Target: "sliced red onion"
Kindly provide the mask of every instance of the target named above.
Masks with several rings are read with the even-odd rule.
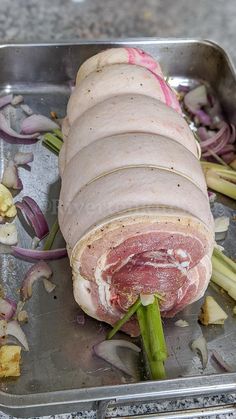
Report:
[[[18,169],[16,165],[15,165],[13,161],[9,161],[7,166],[4,169],[2,180],[2,182],[1,183],[8,188],[11,188],[17,190],[21,190],[23,187],[23,185],[18,173]]]
[[[236,138],[236,128],[234,124],[230,124],[231,130],[231,134],[229,139],[229,143],[232,144],[235,142]]]
[[[232,367],[228,364],[218,352],[214,350],[212,350],[212,352],[211,356],[218,364],[221,368],[227,372],[232,372],[234,371]]]
[[[204,369],[206,368],[208,361],[208,353],[207,344],[205,339],[202,334],[201,336],[200,336],[192,342],[191,346],[192,350],[200,354],[202,362],[203,368]]]
[[[2,108],[10,104],[11,104],[13,97],[13,96],[14,95],[11,94],[7,95],[0,97],[0,108]]]
[[[76,322],[80,325],[85,325],[85,316],[82,312],[82,314],[78,314],[76,317]]]
[[[9,125],[5,117],[1,112],[0,115],[0,127],[1,137],[5,140],[13,143],[14,142],[25,144],[31,144],[35,142],[39,136],[40,134],[37,132],[31,135],[26,135],[20,134],[13,130]]]
[[[203,110],[201,109],[195,111],[195,118],[197,118],[197,122],[202,125],[206,126],[210,126],[212,121],[211,117]]]
[[[125,356],[121,358],[118,353],[118,348],[123,348],[127,350],[131,350],[137,354],[142,350],[137,346],[129,341],[123,340],[107,340],[97,344],[93,348],[96,355],[128,375],[135,378],[135,369],[131,363],[126,362],[127,360]]]
[[[21,108],[24,112],[25,114],[29,116],[33,115],[34,112],[33,111],[27,104],[23,104],[22,103]]]
[[[13,254],[17,257],[25,258],[31,260],[55,260],[66,257],[67,256],[67,252],[66,248],[62,248],[49,250],[45,250],[30,249],[22,248],[18,246],[12,246]]]
[[[4,245],[13,246],[11,245],[16,245],[18,240],[17,235],[17,230],[15,224],[9,223],[4,224],[0,225],[0,243]]]
[[[28,299],[32,296],[32,287],[34,282],[38,280],[43,278],[47,278],[47,279],[51,277],[53,272],[52,271],[48,264],[41,260],[41,261],[32,266],[28,271],[25,276],[22,285],[21,290],[21,294],[24,301]]]
[[[45,278],[43,278],[43,281],[45,289],[48,292],[46,293],[51,293],[56,288],[56,284],[55,284],[47,279]]]
[[[5,320],[10,320],[14,315],[16,311],[16,307],[17,307],[16,303],[9,299],[4,299],[0,297],[0,318],[4,319]]]
[[[23,102],[24,100],[23,96],[21,95],[16,95],[16,97],[15,95],[11,101],[11,103],[14,107],[15,106]]]
[[[43,132],[52,131],[55,129],[59,128],[59,125],[54,121],[47,117],[42,115],[38,115],[34,114],[24,119],[21,125],[21,132],[27,134],[32,134],[36,132]]]
[[[45,237],[48,233],[49,232],[49,228],[45,217],[38,205],[33,199],[27,196],[25,196],[22,201],[23,202],[18,202],[15,204],[17,208],[21,211],[23,215],[30,224],[34,230],[35,234],[40,240]]]
[[[188,111],[192,113],[194,115],[196,115],[196,112],[199,111],[202,106],[204,106],[208,105],[208,101],[206,87],[203,85],[201,85],[193,89],[187,93],[184,97],[184,103]]]
[[[14,162],[17,166],[20,165],[24,165],[33,162],[34,158],[34,156],[32,152],[17,152],[14,157]]]
[[[8,323],[7,322],[6,335],[14,336],[20,343],[26,351],[29,351],[29,348],[26,336],[19,324],[16,320],[13,320]]]

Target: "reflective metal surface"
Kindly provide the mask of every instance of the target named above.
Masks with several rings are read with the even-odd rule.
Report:
[[[137,379],[133,381],[94,356],[92,346],[104,338],[109,327],[86,316],[85,326],[77,325],[76,317],[80,310],[74,301],[72,294],[71,273],[67,259],[51,263],[54,273],[53,281],[58,285],[52,294],[46,293],[41,282],[35,284],[33,296],[26,306],[31,321],[23,327],[29,341],[30,351],[23,353],[22,374],[19,379],[2,381],[0,387],[0,409],[16,416],[27,416],[66,412],[95,407],[98,400],[110,400],[121,403],[193,395],[236,391],[236,373],[224,374],[210,361],[203,372],[200,360],[190,349],[189,343],[202,332],[207,340],[209,349],[216,349],[236,371],[236,319],[232,314],[233,302],[226,294],[222,295],[214,287],[209,287],[208,291],[222,306],[230,317],[223,326],[200,327],[197,321],[201,301],[188,307],[173,320],[164,320],[164,328],[169,352],[169,356],[166,367],[169,379],[162,382],[144,382],[141,366]],[[170,78],[169,82],[174,86],[180,83],[192,83],[200,79],[207,81],[221,100],[225,113],[231,122],[236,122],[236,93],[235,72],[229,59],[219,47],[209,42],[195,41],[155,40],[126,41],[53,45],[24,45],[2,46],[0,50],[0,91],[19,93],[23,94],[26,102],[36,112],[48,115],[50,111],[56,111],[59,118],[64,116],[71,83],[79,66],[85,59],[108,46],[137,45],[149,52],[160,61],[164,71]],[[15,154],[16,150],[34,151],[35,160],[31,165],[31,173],[21,167],[20,174],[25,188],[17,198],[26,194],[34,198],[45,212],[51,225],[55,219],[60,186],[57,164],[57,157],[38,142],[35,146],[12,145],[0,140],[0,173],[2,173],[5,160]],[[0,276],[8,295],[18,299],[18,291],[23,277],[30,264],[14,258],[10,255],[0,255]],[[235,220],[231,225],[225,244],[227,250],[232,256],[236,253],[235,236],[236,224]],[[19,242],[24,247],[30,246],[32,238],[30,231],[23,228],[18,220]],[[186,319],[191,326],[183,329],[173,325],[177,318]],[[12,122],[17,125],[22,117],[20,112],[11,116]],[[60,236],[57,240],[57,246],[63,246],[63,240]],[[232,207],[231,200],[224,200],[225,206]],[[213,211],[222,211],[218,203]]]

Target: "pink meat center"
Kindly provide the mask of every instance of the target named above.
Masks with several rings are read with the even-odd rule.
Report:
[[[188,272],[200,261],[204,254],[204,250],[202,244],[194,238],[177,234],[162,233],[159,238],[156,234],[149,233],[148,235],[140,235],[127,240],[116,248],[111,250],[107,258],[107,263],[108,267],[103,273],[103,279],[110,283],[111,287],[111,304],[118,306],[121,310],[127,310],[141,293],[149,294],[160,293],[164,295],[165,299],[163,306],[164,311],[170,309],[177,303],[179,297],[188,286]]]

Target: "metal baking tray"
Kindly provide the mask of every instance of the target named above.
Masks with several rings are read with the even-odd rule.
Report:
[[[197,321],[201,301],[189,306],[173,320],[164,320],[164,327],[169,353],[169,357],[166,363],[168,379],[163,381],[144,381],[141,376],[134,382],[93,355],[92,346],[105,338],[108,327],[88,317],[84,327],[77,324],[76,317],[80,310],[73,299],[70,267],[68,261],[65,259],[52,263],[54,278],[57,287],[53,295],[47,294],[40,283],[35,285],[33,296],[28,303],[27,309],[30,314],[30,321],[24,328],[30,344],[30,352],[23,352],[22,375],[18,380],[3,380],[0,385],[0,410],[15,416],[26,417],[98,408],[98,417],[105,417],[106,406],[111,403],[113,405],[140,403],[156,400],[222,393],[236,391],[236,373],[222,373],[210,363],[203,373],[199,358],[190,350],[189,344],[193,338],[200,334],[201,328]],[[159,60],[172,85],[185,84],[192,84],[199,80],[205,80],[218,96],[229,121],[236,123],[236,77],[233,65],[226,53],[217,45],[209,41],[183,40],[136,39],[104,42],[81,42],[73,44],[17,45],[1,45],[0,50],[0,91],[23,94],[26,102],[36,112],[47,115],[51,110],[56,111],[59,117],[63,117],[70,92],[71,81],[74,80],[78,68],[85,59],[108,47],[125,45],[139,46]],[[2,173],[5,159],[14,154],[18,150],[34,150],[35,160],[30,173],[22,169],[20,175],[24,185],[24,193],[36,199],[52,224],[56,217],[60,183],[57,165],[57,157],[40,143],[30,146],[9,144],[0,140],[0,174]],[[210,349],[215,347],[236,370],[236,319],[232,315],[233,302],[226,294],[222,295],[210,286],[207,292],[212,295],[223,305],[229,316],[225,326],[201,327]],[[16,298],[24,274],[30,265],[10,255],[0,255],[0,276],[7,293]],[[236,254],[235,234],[236,224],[232,222],[225,244],[226,249],[232,257]],[[18,221],[19,241],[23,246],[30,246],[31,237]],[[213,211],[233,211],[232,201],[224,200],[222,204],[217,204]],[[173,325],[177,318],[187,319],[191,326],[182,329]],[[63,238],[58,238],[58,246],[63,245]],[[15,120],[16,126],[22,116],[19,114]]]

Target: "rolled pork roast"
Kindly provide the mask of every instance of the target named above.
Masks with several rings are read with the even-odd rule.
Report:
[[[165,81],[159,63],[146,53],[136,48],[113,48],[102,52],[88,59],[79,69],[76,80],[76,86],[68,102],[67,115],[63,124],[64,143],[59,158],[59,167],[62,180],[59,207],[59,221],[61,230],[66,241],[72,269],[75,300],[88,315],[112,325],[125,313],[141,294],[162,294],[161,310],[162,316],[171,317],[204,294],[211,275],[211,258],[214,242],[214,226],[208,198],[206,185],[199,161],[199,148],[193,135],[184,119],[175,93]],[[123,329],[132,336],[139,334],[136,321],[129,321]]]

